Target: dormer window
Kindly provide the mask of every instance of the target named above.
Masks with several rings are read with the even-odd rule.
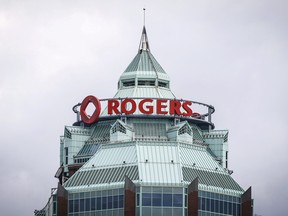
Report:
[[[158,81],[158,85],[159,87],[163,87],[168,88],[168,83],[160,81]]]
[[[190,135],[192,134],[192,130],[191,129],[188,125],[187,123],[179,129],[178,134],[179,135],[185,134],[186,133]]]
[[[155,86],[155,80],[138,80],[138,86]]]
[[[128,81],[123,81],[123,86],[126,87],[135,86],[135,81],[134,80],[130,80]]]

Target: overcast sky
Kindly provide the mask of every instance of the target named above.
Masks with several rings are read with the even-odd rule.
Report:
[[[73,124],[76,118],[71,108],[89,94],[102,98],[112,97],[116,92],[118,78],[136,55],[143,25],[142,7],[146,7],[146,27],[152,53],[171,78],[171,89],[177,97],[198,101],[214,105],[216,109],[213,119],[217,129],[229,129],[229,168],[235,171],[232,176],[245,190],[252,185],[252,194],[255,201],[255,214],[271,216],[287,216],[288,142],[287,122],[288,90],[288,0],[221,0],[143,1],[51,0],[47,1],[35,0],[0,0],[0,143],[0,162],[1,166],[0,183],[0,216],[33,215],[34,209],[41,209],[46,203],[50,194],[50,188],[57,186],[57,180],[53,177],[59,166],[59,137],[64,133],[64,126]]]

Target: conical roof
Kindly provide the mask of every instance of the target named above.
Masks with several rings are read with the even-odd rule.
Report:
[[[137,54],[120,77],[118,84],[118,91],[114,97],[145,97],[168,98],[175,98],[174,94],[170,91],[170,81],[169,77],[161,66],[154,57],[150,51],[150,47],[149,45],[148,38],[145,26],[144,25],[142,32],[139,48]]]

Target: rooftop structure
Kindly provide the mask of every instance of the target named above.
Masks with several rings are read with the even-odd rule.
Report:
[[[55,175],[59,180],[58,189],[52,190],[50,199],[45,207],[40,211],[35,211],[35,215],[67,216],[120,215],[128,216],[133,215],[146,216],[163,215],[168,216],[183,215],[219,215],[251,216],[253,211],[251,195],[251,188],[245,191],[231,176],[232,172],[228,166],[228,130],[216,130],[211,117],[214,111],[214,107],[206,104],[189,100],[177,99],[170,88],[170,80],[167,74],[151,53],[146,30],[144,25],[142,33],[138,52],[127,68],[120,77],[118,83],[118,90],[113,98],[101,99],[91,95],[73,107],[78,119],[72,126],[65,126],[64,134],[60,139],[60,166]],[[91,116],[87,114],[86,109],[89,104],[95,105],[95,111]]]

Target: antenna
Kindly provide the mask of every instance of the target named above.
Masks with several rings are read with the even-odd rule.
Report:
[[[144,27],[145,25],[145,10],[147,9],[143,8],[143,15]]]

